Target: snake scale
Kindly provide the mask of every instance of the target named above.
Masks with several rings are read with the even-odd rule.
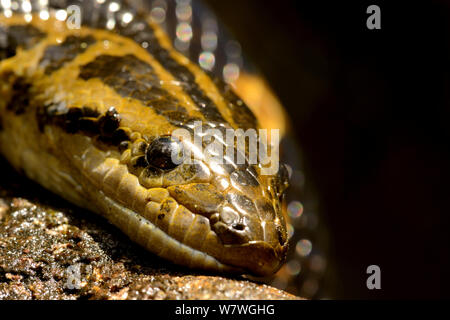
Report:
[[[3,12],[0,16],[0,150],[13,167],[46,188],[75,204],[100,214],[120,229],[134,241],[152,252],[175,263],[199,269],[269,275],[277,271],[284,261],[287,250],[286,224],[283,212],[283,193],[287,186],[287,174],[283,165],[277,174],[263,176],[258,165],[230,161],[220,165],[213,164],[206,159],[191,163],[174,163],[170,156],[175,149],[186,148],[170,136],[178,128],[192,129],[191,123],[200,121],[204,128],[256,129],[259,125],[255,116],[229,85],[207,73],[173,48],[170,40],[159,26],[137,12],[125,23],[118,23],[112,31],[107,28],[106,13],[120,19],[124,11],[107,12],[108,2],[98,0],[97,16],[77,28],[68,28],[66,22],[54,16],[60,1],[43,1],[47,15],[32,6],[13,9],[9,0],[2,0]],[[92,1],[83,1],[80,6],[85,6]]]

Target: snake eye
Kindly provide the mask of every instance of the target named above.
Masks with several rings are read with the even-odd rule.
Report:
[[[166,137],[161,137],[154,140],[151,143],[148,147],[146,153],[146,159],[149,164],[154,167],[164,170],[170,170],[176,167],[184,161],[183,147],[180,141],[172,137],[168,136]]]

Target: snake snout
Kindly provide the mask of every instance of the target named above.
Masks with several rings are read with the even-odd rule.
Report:
[[[207,183],[191,183],[189,184],[171,186],[167,188],[170,194],[178,204],[183,206],[195,214],[206,217],[209,221],[210,230],[214,232],[218,238],[217,247],[210,252],[214,257],[223,263],[248,270],[253,274],[266,275],[271,274],[278,270],[285,258],[287,249],[286,232],[283,226],[284,222],[277,213],[277,208],[272,205],[270,201],[261,198],[253,199],[251,196],[237,190],[231,190],[227,193],[219,192],[213,184]]]
[[[256,215],[239,215],[232,207],[224,206],[219,211],[210,217],[210,221],[212,229],[218,236],[222,242],[225,249],[223,261],[231,265],[242,267],[254,274],[264,276],[272,274],[278,270],[285,259],[288,247],[287,243],[280,234],[284,231],[274,222],[261,222]]]
[[[211,227],[216,233],[224,244],[241,244],[256,239],[252,234],[255,228],[258,229],[258,221],[252,221],[254,218],[244,216],[231,206],[227,200],[215,187],[210,184],[204,183],[193,183],[191,184],[172,186],[168,188],[171,195],[179,204],[184,206],[192,212],[209,218]],[[250,214],[256,215],[256,212],[250,212]],[[256,224],[256,228],[251,226]]]

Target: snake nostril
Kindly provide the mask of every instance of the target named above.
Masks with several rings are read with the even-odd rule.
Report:
[[[243,224],[239,223],[237,224],[233,224],[232,227],[236,230],[241,231],[245,229],[245,226]]]
[[[222,222],[218,222],[213,225],[212,229],[216,232],[216,233],[224,244],[234,244],[234,245],[247,243],[251,240],[251,236],[245,230],[245,226],[241,224],[226,225]],[[237,227],[243,229],[236,229]]]

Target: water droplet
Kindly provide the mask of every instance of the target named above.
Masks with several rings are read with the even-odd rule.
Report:
[[[293,228],[292,224],[288,223],[287,225],[287,229],[288,237],[290,240],[294,234],[294,226]]]
[[[166,10],[160,7],[156,7],[152,9],[150,15],[152,21],[156,23],[162,23],[164,22],[166,17]]]
[[[120,4],[116,2],[111,2],[109,5],[108,9],[110,10],[108,11],[115,12],[116,12],[120,10]]]
[[[229,63],[225,65],[223,69],[223,76],[225,81],[229,83],[236,81],[239,77],[240,69],[238,65],[234,63]]]
[[[312,244],[310,240],[306,239],[303,239],[299,241],[298,242],[296,245],[296,250],[297,254],[301,256],[301,257],[305,257],[309,255],[311,253],[312,249]]]
[[[132,16],[134,15],[129,12],[127,12],[123,14],[122,19],[123,23],[127,24],[131,22],[132,21],[134,17]]]
[[[298,201],[292,201],[288,204],[287,211],[289,216],[294,219],[298,218],[302,215],[303,211],[303,205]]]
[[[22,10],[26,13],[27,13],[31,12],[32,8],[31,3],[29,1],[25,1],[23,2],[22,3]]]
[[[188,4],[178,4],[176,7],[176,15],[179,20],[188,21],[191,19],[192,13],[192,7]]]
[[[1,6],[5,9],[10,9],[11,7],[11,0],[1,0],[0,2]]]
[[[57,20],[61,21],[65,21],[67,17],[67,12],[64,10],[57,10],[55,16]]]
[[[24,15],[24,18],[26,22],[31,22],[33,17],[32,16],[30,13],[28,13]]]
[[[217,34],[214,32],[206,32],[202,34],[201,39],[201,45],[204,50],[210,51],[214,51],[217,47]]]
[[[107,29],[111,30],[114,29],[116,22],[114,19],[108,19],[107,23],[106,24]]]
[[[174,45],[177,50],[183,52],[187,51],[189,48],[190,44],[191,43],[182,41],[179,39],[177,37],[174,41]]]
[[[199,56],[199,63],[202,68],[208,70],[212,70],[215,64],[215,57],[213,53],[209,52],[202,52]]]
[[[184,42],[187,42],[191,40],[193,34],[191,25],[189,23],[183,22],[181,23],[179,23],[176,29],[176,34],[178,39]]]
[[[49,19],[49,12],[47,10],[44,10],[40,11],[39,15],[40,19],[45,21]]]

